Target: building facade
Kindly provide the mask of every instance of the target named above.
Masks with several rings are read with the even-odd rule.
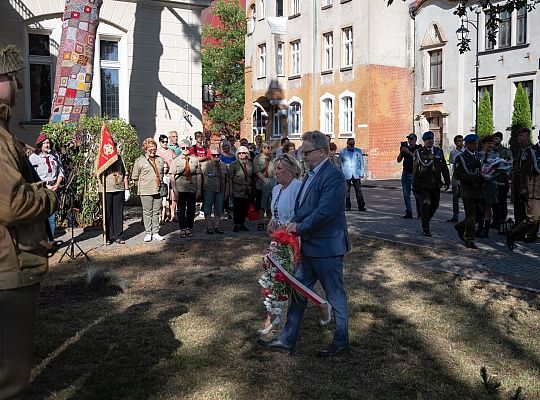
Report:
[[[468,28],[471,51],[459,54],[457,29],[461,26],[460,20],[453,13],[457,1],[437,0],[414,1],[410,8],[415,21],[415,117],[417,134],[429,128],[436,133],[436,138],[447,150],[453,146],[453,137],[458,134],[465,135],[475,131],[476,99],[476,26],[478,20],[478,50],[479,68],[478,89],[479,99],[487,92],[492,103],[495,130],[504,133],[504,143],[509,140],[515,93],[520,82],[528,95],[534,125],[540,109],[536,97],[536,83],[540,61],[540,45],[536,40],[540,35],[540,14],[536,11],[527,13],[525,8],[499,15],[500,21],[496,44],[488,39],[486,27],[486,14],[481,10],[467,8],[467,19],[470,23],[464,22],[464,27]]]
[[[182,138],[193,136],[193,132],[202,129],[202,88],[200,53],[201,28],[201,10],[210,5],[210,0],[172,0],[165,3],[151,0],[126,1],[108,0],[103,2],[100,13],[100,22],[95,41],[96,45],[93,82],[90,105],[90,114],[122,118],[134,125],[140,138],[152,136],[172,130],[177,130]],[[33,144],[43,124],[47,123],[50,115],[56,65],[62,28],[62,16],[66,0],[7,0],[0,2],[0,42],[16,44],[22,49],[28,66],[22,73],[24,89],[20,91],[17,100],[18,105],[12,118],[11,129],[24,142]]]
[[[284,136],[294,140],[300,138],[303,131],[320,130],[330,135],[339,148],[344,147],[347,139],[353,137],[358,145],[369,155],[366,160],[368,175],[374,179],[396,177],[401,172],[396,160],[400,143],[413,128],[413,79],[412,22],[407,4],[398,2],[387,8],[385,1],[373,0],[358,1],[342,0],[252,0],[247,2],[247,26],[245,65],[246,89],[245,118],[241,134],[250,140],[259,133],[276,144]]]

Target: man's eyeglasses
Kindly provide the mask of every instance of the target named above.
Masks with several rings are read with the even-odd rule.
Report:
[[[317,150],[321,150],[321,148],[314,148],[316,149],[308,150],[303,150],[303,155],[307,156],[308,155],[313,152]]]

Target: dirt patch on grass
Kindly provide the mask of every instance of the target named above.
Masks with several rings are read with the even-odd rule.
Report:
[[[37,360],[30,398],[129,399],[416,399],[419,392],[426,399],[485,399],[479,375],[480,367],[484,365],[502,381],[502,394],[507,395],[521,385],[528,399],[540,398],[540,339],[538,334],[540,302],[538,296],[500,286],[462,279],[450,274],[432,272],[414,265],[439,257],[451,256],[440,251],[400,245],[353,236],[353,250],[345,259],[345,276],[350,308],[351,356],[322,361],[314,355],[332,339],[332,329],[318,326],[317,312],[308,306],[295,356],[264,352],[255,345],[256,333],[264,315],[257,282],[260,259],[267,244],[267,237],[253,236],[248,238],[212,238],[198,243],[187,241],[174,245],[114,247],[90,253],[92,260],[97,269],[113,272],[129,285],[123,294],[88,290],[84,280],[84,264],[80,261],[52,265],[50,274],[43,285],[37,339]]]

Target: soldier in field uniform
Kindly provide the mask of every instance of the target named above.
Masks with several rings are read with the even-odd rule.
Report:
[[[520,170],[521,166],[521,158],[524,151],[530,144],[530,139],[531,131],[527,128],[520,128],[517,134],[518,150],[514,157],[512,169],[512,178],[511,182],[512,188],[512,198],[514,206],[514,214],[515,224],[517,225],[525,219],[526,215],[526,205],[522,198],[520,195],[522,186],[527,184],[526,182],[522,182]]]
[[[457,231],[459,236],[465,243],[466,247],[476,249],[475,241],[475,226],[478,219],[483,219],[484,215],[485,194],[484,193],[484,180],[481,174],[481,164],[480,155],[476,150],[478,137],[474,134],[469,134],[464,138],[466,149],[456,159],[454,172],[456,179],[460,181],[460,192],[464,207],[465,219],[455,225]]]
[[[538,228],[538,224],[540,220],[540,134],[538,135],[539,143],[533,146],[528,146],[523,149],[520,161],[520,198],[526,205],[526,218],[516,226],[508,233],[507,240],[507,246],[512,252],[515,246],[515,240],[522,240],[526,235],[530,235],[530,241],[536,240]]]
[[[414,152],[412,184],[414,192],[420,194],[422,203],[421,210],[423,236],[431,236],[429,224],[439,206],[440,196],[440,191],[442,184],[441,175],[444,180],[445,191],[449,189],[450,183],[450,175],[442,149],[433,145],[434,139],[434,134],[430,131],[426,131],[423,135],[424,146]]]

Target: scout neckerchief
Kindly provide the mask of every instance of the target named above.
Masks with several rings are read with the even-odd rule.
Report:
[[[267,179],[269,175],[269,165],[270,161],[268,157],[267,157],[265,161],[266,163],[265,171],[264,175]]]
[[[190,169],[189,160],[189,156],[185,156],[185,174],[186,178],[190,183],[192,179],[192,175]]]
[[[147,158],[148,161],[153,168],[156,175],[156,179],[157,187],[159,188],[161,185],[161,180],[159,177],[159,173],[158,171],[155,157],[151,157]],[[150,158],[152,158],[152,161],[150,161]]]
[[[223,180],[221,167],[219,159],[218,161],[215,161],[215,166],[219,181],[220,191],[221,192],[223,192]]]
[[[250,179],[247,170],[247,163],[242,163],[244,162],[239,161],[240,165],[241,165],[244,176],[245,181],[246,185],[250,186]]]

